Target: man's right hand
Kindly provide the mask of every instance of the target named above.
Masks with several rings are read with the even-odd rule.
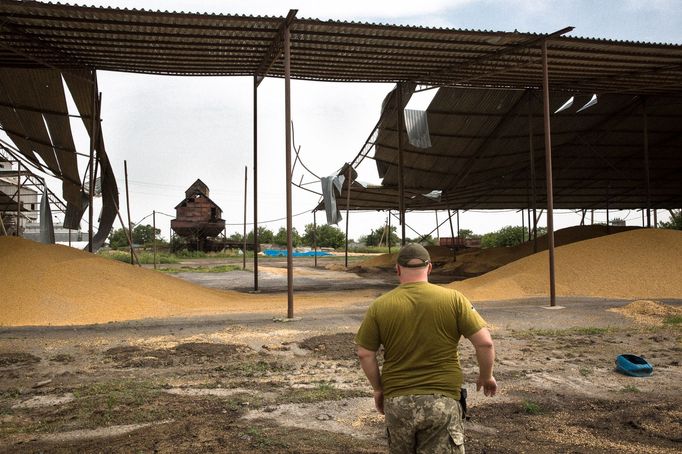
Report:
[[[495,395],[497,391],[497,384],[495,379],[492,375],[488,378],[484,378],[479,376],[477,383],[477,391],[480,391],[483,387],[484,395],[491,397]]]

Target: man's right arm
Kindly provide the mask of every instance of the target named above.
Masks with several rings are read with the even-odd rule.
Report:
[[[497,391],[497,384],[493,374],[493,367],[495,355],[494,345],[489,330],[484,327],[479,330],[468,338],[474,346],[479,367],[479,376],[477,382],[477,391],[483,388],[485,396],[494,396]]]
[[[357,352],[361,366],[373,389],[375,404],[376,408],[379,413],[384,414],[383,403],[383,390],[381,380],[381,375],[376,356],[376,352],[357,345]]]

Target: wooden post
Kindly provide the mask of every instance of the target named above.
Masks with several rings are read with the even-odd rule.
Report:
[[[153,257],[154,269],[157,269],[157,250],[156,231],[156,213],[154,209],[153,211]]]
[[[551,129],[550,120],[549,89],[547,42],[545,39],[542,44],[543,84],[543,94],[545,145],[546,178],[547,184],[547,232],[549,259],[550,306],[556,306],[555,260],[554,237],[553,212],[553,192],[552,159]]]
[[[243,270],[247,269],[246,268],[247,237],[246,229],[247,213],[247,178],[248,180],[247,171],[247,166],[245,166],[244,181],[244,211],[243,220],[244,218],[243,225]]]
[[[132,225],[130,211],[129,193],[128,182],[127,162],[128,161],[124,160],[124,173],[125,177],[126,199],[127,208],[128,224],[128,229],[130,233],[130,255],[131,265],[134,264],[134,252],[132,236]]]

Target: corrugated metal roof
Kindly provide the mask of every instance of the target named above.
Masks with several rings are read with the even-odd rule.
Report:
[[[441,88],[427,110],[432,147],[423,150],[407,143],[405,125],[401,124],[407,209],[485,209],[526,208],[531,206],[531,129],[538,207],[546,206],[544,131],[541,95],[533,90],[501,90],[466,88]],[[651,208],[676,208],[682,205],[682,96],[642,96],[627,94],[605,94],[599,96],[597,104],[578,112],[590,100],[591,94],[576,94],[573,106],[551,117],[553,166],[554,207],[573,209],[620,208],[625,209],[646,207],[648,199]],[[395,99],[395,90],[389,96],[376,139],[374,157],[382,180],[382,188],[353,187],[351,194],[351,209],[397,209],[399,185]],[[647,193],[644,147],[644,111],[645,107],[647,120],[649,189]],[[555,111],[567,100],[567,93],[551,92],[551,112]],[[441,201],[433,201],[423,196],[433,190],[442,190]],[[345,187],[340,199],[341,208],[345,209]],[[407,102],[409,94],[403,96],[403,103]]]
[[[161,12],[0,0],[0,61],[3,66],[35,67],[47,64],[62,69],[83,68],[159,74],[190,75],[254,75],[257,71],[285,18],[271,17]],[[435,84],[467,84],[476,86],[537,87],[541,84],[540,35],[532,33],[478,31],[304,19],[294,19],[291,24],[292,78],[318,80],[390,82],[407,81]],[[679,92],[682,88],[682,46],[578,38],[556,37],[548,41],[551,86],[556,89],[580,89],[600,92],[629,91],[636,93],[660,93]],[[267,75],[283,77],[282,61],[278,58]]]

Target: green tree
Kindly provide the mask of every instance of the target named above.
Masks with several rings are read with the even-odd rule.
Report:
[[[117,249],[121,248],[128,247],[128,242],[125,230],[122,228],[118,229],[113,229],[110,233],[108,238],[109,242],[109,246],[113,249]]]
[[[258,238],[259,244],[266,243],[274,243],[274,233],[267,228],[263,226],[258,226]],[[247,234],[247,243],[253,244],[254,240],[253,229]]]
[[[520,226],[507,226],[497,231],[485,234],[481,238],[481,248],[506,247],[511,247],[522,243],[524,239],[524,228]]]
[[[285,227],[281,227],[273,239],[274,244],[281,246],[287,246],[287,231]],[[297,247],[301,245],[301,237],[297,231],[296,228],[292,228],[292,243],[293,247]]]
[[[235,232],[227,238],[228,241],[235,242],[243,242],[243,234],[242,234],[238,232]]]
[[[379,246],[379,244],[386,245],[388,244],[388,239],[386,233],[386,225],[381,225],[380,227],[371,230],[369,234],[360,239],[368,246]],[[390,233],[391,245],[400,245],[400,239],[396,233],[397,227],[392,225],[390,228]]]
[[[468,229],[460,229],[459,232],[459,237],[463,239],[472,239],[479,238],[482,236],[480,235],[474,234],[472,230]]]
[[[658,226],[661,228],[669,229],[682,230],[682,209],[680,210],[669,210],[670,216],[670,220],[666,222],[667,221],[659,221]]]
[[[153,226],[146,224],[148,225],[138,225],[133,228],[133,232],[132,239],[134,244],[141,244],[143,245],[152,243],[156,235],[160,234],[160,229],[154,229]]]
[[[318,247],[326,247],[339,248],[345,244],[345,234],[338,228],[334,226],[326,224],[318,225],[316,231],[314,228],[314,224],[307,224],[305,227],[304,234],[302,237],[303,244],[312,247],[315,243],[314,239],[316,236],[316,242]]]

